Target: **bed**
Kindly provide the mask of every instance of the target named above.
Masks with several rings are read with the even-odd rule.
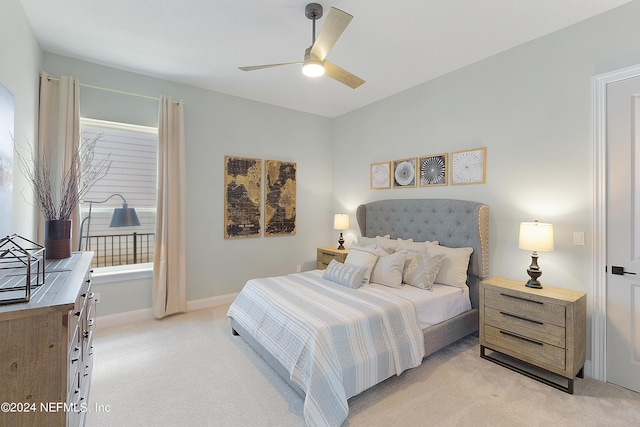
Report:
[[[463,286],[457,287],[435,285],[428,291],[407,286],[411,292],[434,295],[446,299],[448,294],[462,294],[469,304],[461,309],[459,303],[452,303],[456,307],[446,320],[421,317],[417,303],[409,301],[401,288],[390,288],[374,284],[353,288],[326,279],[328,271],[317,270],[273,278],[251,279],[230,307],[229,314],[233,333],[240,336],[252,347],[305,399],[304,414],[307,425],[341,425],[348,414],[348,399],[387,378],[419,365],[423,358],[478,330],[478,283],[488,276],[488,206],[476,202],[446,199],[377,200],[357,207],[356,215],[361,235],[359,242],[378,241],[378,249],[389,243],[411,245],[417,242],[427,242],[428,247],[438,251],[451,251],[456,254],[463,248],[470,250]],[[367,268],[356,268],[351,264],[333,265],[332,271],[342,272],[353,282]],[[330,311],[330,320],[324,320],[319,313],[320,309]],[[359,253],[366,250],[359,247],[349,253]],[[300,316],[308,316],[309,320],[302,321]],[[294,350],[282,349],[286,345]]]

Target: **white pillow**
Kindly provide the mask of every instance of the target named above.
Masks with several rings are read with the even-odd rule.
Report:
[[[403,251],[392,254],[380,256],[377,261],[374,267],[370,278],[370,282],[376,283],[395,288],[400,288],[402,285],[402,277],[407,254]]]
[[[398,239],[398,246],[397,250],[405,250],[416,251],[427,252],[427,248],[428,244],[438,245],[438,241],[428,242],[430,241],[424,242],[414,242],[413,239],[406,240]]]
[[[445,257],[444,253],[433,256],[429,256],[426,252],[418,251],[408,251],[403,274],[403,282],[418,288],[427,290],[431,290]]]
[[[359,288],[362,284],[363,277],[367,267],[362,266],[358,266],[340,263],[334,259],[332,259],[323,274],[323,278],[344,286],[345,286],[355,289]]]
[[[362,236],[358,236],[357,239],[357,245],[362,246],[375,246],[376,244],[376,238],[371,238]]]
[[[377,236],[376,239],[376,247],[385,251],[386,253],[390,254],[394,252],[395,252],[398,246],[398,241],[395,239],[390,239],[388,236],[384,237]]]
[[[472,247],[455,248],[451,248],[439,245],[428,244],[427,254],[432,257],[441,254],[445,255],[445,258],[436,277],[435,283],[447,285],[462,288],[466,288],[467,272],[469,264],[469,260],[470,256],[473,251]]]
[[[363,266],[367,269],[364,274],[362,282],[364,284],[369,283],[371,272],[378,258],[378,250],[374,248],[367,248],[359,246],[351,246],[349,251],[345,260],[345,264],[350,264],[358,266]]]

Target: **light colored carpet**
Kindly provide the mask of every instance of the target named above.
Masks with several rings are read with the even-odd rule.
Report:
[[[226,305],[169,317],[163,320],[148,320],[128,326],[97,330],[95,334],[95,362],[89,399],[88,427],[109,426],[304,426],[302,398],[295,392],[239,337],[231,335]],[[477,338],[469,337],[428,357],[419,367],[392,378],[349,400],[350,413],[344,427],[404,426],[640,426],[640,395],[620,387],[588,378],[575,380],[575,395],[570,395],[480,358]]]

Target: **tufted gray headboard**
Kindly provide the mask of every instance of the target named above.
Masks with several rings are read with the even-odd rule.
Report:
[[[470,259],[469,276],[470,295],[473,307],[477,307],[477,283],[489,275],[488,230],[488,206],[477,202],[448,199],[395,199],[376,201],[361,205],[357,208],[356,215],[361,234],[368,237],[382,236],[389,234],[391,238],[413,239],[415,241],[437,241],[442,245],[449,247],[473,247],[473,252]]]

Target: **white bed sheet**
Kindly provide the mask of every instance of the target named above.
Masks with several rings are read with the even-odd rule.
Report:
[[[419,326],[423,329],[446,320],[471,309],[471,305],[468,288],[463,289],[446,285],[434,284],[432,291],[420,289],[410,285],[404,285],[400,288],[393,288],[379,284],[373,283],[364,286],[370,286],[400,296],[413,302],[416,308],[416,313]]]

